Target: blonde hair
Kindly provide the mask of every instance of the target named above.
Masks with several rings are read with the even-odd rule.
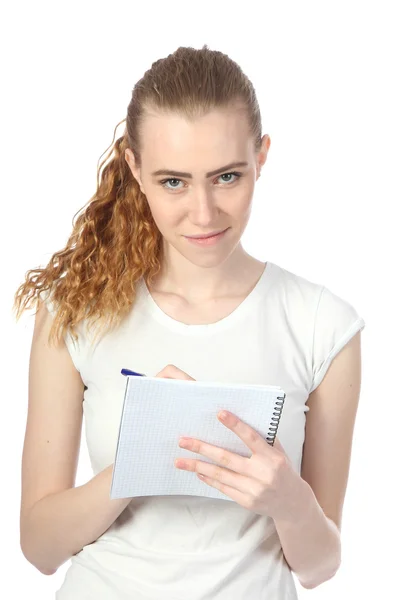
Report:
[[[100,333],[115,328],[129,312],[135,300],[137,282],[143,276],[149,288],[161,267],[162,251],[162,237],[152,217],[146,197],[142,192],[125,159],[125,149],[132,149],[137,167],[141,166],[141,127],[148,109],[162,113],[177,113],[190,120],[203,115],[214,109],[235,107],[243,111],[255,144],[255,153],[260,149],[262,129],[260,111],[253,85],[238,65],[223,52],[210,50],[205,44],[201,49],[181,47],[165,58],[157,60],[135,85],[125,119],[116,125],[109,154],[97,168],[97,189],[74,223],[75,218],[80,211],[74,215],[72,232],[64,248],[53,254],[46,267],[29,270],[15,295],[13,308],[18,320],[24,310],[32,308],[31,298],[38,300],[41,292],[51,291],[52,301],[57,309],[49,335],[49,343],[66,335],[68,329],[77,341],[76,325],[85,318],[90,323],[100,322]],[[117,127],[126,121],[124,134],[115,141]]]

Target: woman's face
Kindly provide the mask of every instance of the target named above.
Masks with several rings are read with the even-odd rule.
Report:
[[[256,155],[243,112],[227,109],[223,111],[214,111],[190,123],[177,114],[149,114],[143,124],[142,135],[143,143],[141,168],[137,170],[131,149],[126,151],[126,159],[148,202],[153,218],[164,239],[165,256],[170,257],[171,253],[178,252],[193,263],[206,266],[218,261],[224,261],[236,248],[249,220],[255,182],[266,159],[271,139],[267,135],[263,137],[261,151]],[[229,228],[217,243],[207,246],[190,243],[185,237],[220,231]],[[157,174],[161,170],[166,172]]]

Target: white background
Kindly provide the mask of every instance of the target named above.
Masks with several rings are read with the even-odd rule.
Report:
[[[332,599],[373,596],[392,597],[399,587],[400,533],[400,361],[400,221],[400,108],[400,19],[396,16],[397,2],[344,1],[328,2],[179,2],[172,0],[161,7],[145,2],[14,2],[1,10],[2,93],[1,97],[2,283],[1,307],[2,371],[2,417],[1,421],[2,491],[1,595],[8,598],[51,599],[61,584],[69,563],[65,563],[52,577],[43,576],[21,555],[19,540],[20,467],[28,398],[28,366],[34,314],[27,311],[17,324],[12,313],[13,296],[28,269],[45,265],[54,252],[64,247],[71,230],[73,216],[95,192],[97,159],[111,143],[115,125],[125,117],[133,86],[154,61],[185,45],[222,50],[238,62],[255,86],[261,108],[263,129],[272,139],[268,159],[255,190],[253,214],[243,239],[246,250],[261,260],[268,260],[326,287],[353,304],[367,324],[362,334],[362,385],[342,527],[342,565],[334,579],[309,592],[297,585],[300,598]],[[76,484],[83,484],[92,476],[84,439]]]

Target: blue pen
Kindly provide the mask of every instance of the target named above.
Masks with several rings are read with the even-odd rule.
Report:
[[[122,369],[121,372],[121,374],[125,375],[142,376],[147,376],[144,374],[135,372],[128,369]]]

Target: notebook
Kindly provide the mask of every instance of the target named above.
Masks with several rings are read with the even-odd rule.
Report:
[[[174,464],[175,458],[193,458],[217,465],[211,458],[179,447],[178,443],[180,436],[192,437],[249,458],[252,452],[239,437],[219,421],[217,414],[220,410],[227,409],[262,435],[270,445],[274,445],[286,395],[280,386],[255,384],[241,384],[173,379],[157,377],[142,377],[128,376],[126,386],[112,476],[110,499],[160,495],[190,495],[231,500],[226,494],[200,480],[194,472],[178,469]]]

